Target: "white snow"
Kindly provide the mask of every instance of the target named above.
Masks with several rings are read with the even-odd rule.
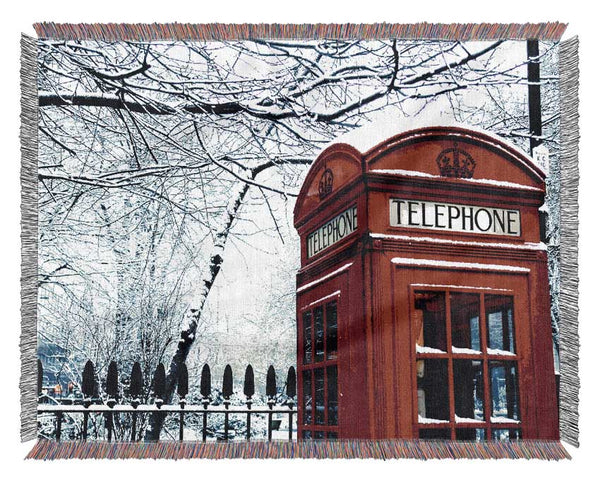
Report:
[[[310,303],[307,307],[311,307],[315,305],[325,301],[331,298],[338,297],[341,293],[340,289],[334,292],[314,301]]]
[[[439,349],[423,346],[416,344],[416,352],[421,354],[426,353],[444,353],[446,352]]]
[[[346,264],[338,269],[320,278],[310,282],[298,288],[296,292],[298,293],[302,292],[311,287],[331,278],[348,269],[353,263],[351,262]]]
[[[520,421],[514,419],[503,417],[496,416],[492,416],[490,419],[492,423],[505,423],[520,424]]]
[[[441,176],[423,172],[418,171],[414,171],[399,169],[373,169],[368,172],[383,174],[400,175],[415,177],[434,178],[441,178]]]
[[[483,286],[473,286],[457,285],[435,284],[428,284],[419,283],[415,284],[410,284],[415,287],[428,288],[443,288],[458,289],[481,290],[491,290],[505,292],[513,292],[509,289],[500,289],[491,287]]]
[[[424,417],[420,415],[418,415],[418,423],[423,424],[434,424],[445,423],[449,423],[449,421],[447,420],[443,420],[431,418]]]
[[[455,422],[458,423],[481,423],[485,422],[484,420],[480,420],[471,418],[464,418],[459,416],[455,414]]]
[[[477,247],[500,248],[524,250],[543,251],[547,250],[547,246],[543,242],[537,243],[526,242],[522,244],[501,243],[493,242],[465,241],[461,241],[448,239],[429,237],[422,237],[403,235],[398,235],[378,233],[369,233],[372,238],[399,240],[414,242],[426,242],[471,247]]]
[[[455,269],[481,270],[523,273],[529,273],[531,269],[515,266],[491,264],[455,262],[427,259],[404,258],[396,257],[391,259],[391,262],[397,265],[419,266],[430,267],[450,268]]]
[[[452,353],[455,354],[481,354],[481,351],[474,350],[469,348],[463,348],[452,346]]]
[[[487,350],[487,354],[489,355],[493,355],[512,356],[516,356],[516,354],[512,352],[498,349],[492,349],[488,347]]]
[[[481,184],[495,186],[520,189],[543,192],[543,189],[507,181],[503,181],[491,179],[482,179],[466,178],[454,179],[451,180],[461,182]],[[410,177],[422,177],[436,179],[447,179],[447,177],[416,171],[412,171],[400,169],[375,169],[368,171],[373,173],[395,175],[400,175]]]

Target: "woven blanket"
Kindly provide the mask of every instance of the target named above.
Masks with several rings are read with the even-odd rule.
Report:
[[[30,458],[418,458],[569,458],[563,443],[578,444],[577,229],[577,101],[578,81],[577,38],[562,40],[565,24],[375,24],[371,25],[77,24],[35,24],[37,38],[22,36],[22,440],[38,439]]]

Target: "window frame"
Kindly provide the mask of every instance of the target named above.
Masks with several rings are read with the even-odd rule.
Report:
[[[302,407],[302,419],[298,419],[299,440],[305,439],[305,433],[310,432],[310,439],[316,439],[314,433],[323,432],[323,440],[333,435],[339,437],[340,426],[339,365],[340,310],[341,292],[337,290],[302,307],[299,313],[299,318],[302,327],[300,331],[301,337],[298,341],[302,349],[301,363],[299,369],[302,379],[301,385],[302,395],[299,401]],[[328,405],[329,401],[328,370],[332,366],[337,368],[337,424],[333,425],[329,424],[329,414]],[[328,342],[328,330],[329,320],[327,314],[327,306],[334,302],[336,303],[336,357],[328,358],[329,353]],[[324,409],[323,424],[316,424],[316,391],[315,372],[319,369],[323,369],[323,405]],[[315,312],[317,308],[322,308],[323,321],[323,359],[316,362],[316,343]],[[307,374],[311,377],[311,408],[312,415],[310,424],[304,424],[304,379]],[[305,362],[305,340],[304,317],[307,312],[311,312],[311,362]]]
[[[518,348],[519,340],[515,307],[517,303],[515,291],[511,289],[431,284],[411,284],[409,288],[410,332],[411,344],[411,372],[413,391],[413,437],[420,438],[419,431],[431,429],[450,431],[450,439],[456,440],[456,429],[484,429],[484,438],[489,441],[493,439],[492,431],[507,430],[512,433],[518,433],[516,438],[522,438],[523,428],[521,382],[520,370],[522,361],[521,354],[522,350]],[[439,359],[446,360],[447,365],[449,421],[441,423],[419,423],[418,416],[417,361],[427,359]],[[444,353],[430,352],[416,352],[418,334],[415,323],[416,316],[415,301],[417,292],[443,292],[445,301],[446,348]],[[484,419],[479,422],[456,422],[454,370],[453,360],[464,360],[481,361],[482,365]],[[460,294],[479,294],[479,332],[480,354],[459,352],[452,352],[452,323],[450,297],[451,293]],[[518,389],[517,404],[519,420],[504,422],[491,422],[492,408],[490,366],[493,361],[514,362]],[[509,354],[488,354],[488,341],[485,295],[499,295],[512,297],[513,314],[512,323],[514,347],[515,353]]]

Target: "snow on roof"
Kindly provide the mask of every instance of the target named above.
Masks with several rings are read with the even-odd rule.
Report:
[[[461,269],[478,270],[501,271],[521,273],[529,273],[530,269],[517,266],[476,263],[454,262],[439,260],[425,259],[405,258],[395,257],[391,259],[391,263],[398,265],[404,265],[430,267],[448,268]]]
[[[311,307],[315,305],[325,301],[329,299],[337,297],[341,294],[341,290],[337,290],[332,293],[318,299],[310,303],[305,307]]]
[[[296,292],[299,293],[311,287],[327,280],[333,277],[349,268],[353,263],[351,262],[346,264],[338,269],[325,275],[320,278],[306,284],[298,288]]]
[[[458,285],[440,284],[435,284],[417,283],[411,285],[415,287],[428,288],[445,288],[467,290],[488,290],[508,292],[513,292],[509,289],[504,289],[492,287],[484,286],[478,286]]]
[[[412,242],[424,242],[453,245],[457,246],[474,247],[500,248],[541,251],[547,251],[547,246],[541,242],[538,243],[526,242],[522,244],[517,244],[493,242],[468,241],[440,238],[403,235],[376,233],[371,232],[369,237],[377,239],[388,239]]]
[[[496,186],[522,189],[543,192],[543,189],[507,181],[503,181],[491,179],[460,178],[452,180],[458,180],[462,182],[482,184]],[[445,177],[424,172],[399,169],[373,169],[369,172],[380,174],[401,175],[411,177],[422,177],[436,179],[448,179]]]

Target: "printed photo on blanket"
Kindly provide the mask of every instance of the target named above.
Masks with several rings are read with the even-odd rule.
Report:
[[[38,271],[37,276],[38,438],[46,440],[173,441],[219,442],[257,440],[444,440],[485,442],[559,439],[560,333],[560,104],[558,42],[541,40],[303,39],[107,41],[36,39],[38,101]]]

